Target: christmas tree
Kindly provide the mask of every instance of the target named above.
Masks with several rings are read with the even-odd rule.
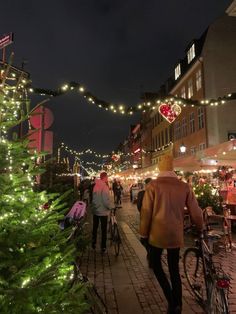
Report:
[[[84,299],[84,287],[79,281],[72,286],[73,270],[73,263],[78,253],[73,241],[68,243],[68,237],[71,232],[71,228],[61,231],[58,222],[68,210],[67,205],[63,200],[67,196],[49,195],[45,192],[37,192],[35,188],[35,179],[40,171],[36,161],[38,157],[36,152],[28,151],[28,140],[10,136],[13,128],[23,120],[27,118],[27,112],[23,112],[24,82],[19,79],[18,83],[13,86],[9,86],[5,83],[6,79],[0,79],[0,212],[0,313],[6,314],[55,313],[83,313],[88,307]],[[51,204],[49,209],[42,205],[49,202]],[[11,75],[9,70],[6,75]]]
[[[220,214],[222,214],[222,198],[219,194],[219,191],[210,184],[208,183],[199,183],[194,186],[193,189],[197,198],[199,206],[203,209],[207,207],[212,207],[215,213]]]

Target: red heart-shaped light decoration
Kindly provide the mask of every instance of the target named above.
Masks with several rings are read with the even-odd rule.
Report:
[[[158,109],[159,113],[170,123],[174,122],[176,118],[180,115],[181,111],[181,107],[179,105],[175,104],[167,104],[163,103],[165,104],[161,104]]]

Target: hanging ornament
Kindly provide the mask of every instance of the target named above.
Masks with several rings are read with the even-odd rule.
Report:
[[[160,105],[158,109],[159,113],[170,123],[174,122],[179,115],[180,115],[181,111],[181,107],[179,105],[175,104],[167,103],[168,104],[164,103]]]
[[[112,160],[116,162],[117,161],[120,159],[120,155],[116,154],[112,155]]]

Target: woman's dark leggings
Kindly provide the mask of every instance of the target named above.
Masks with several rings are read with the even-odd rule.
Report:
[[[161,259],[163,249],[152,246],[150,246],[150,260],[151,266],[158,281],[162,289],[170,307],[174,308],[178,306],[182,307],[182,287],[181,278],[179,272],[179,255],[180,249],[178,248],[171,249],[167,249],[167,259],[170,276],[171,285],[169,282],[164,271],[162,266]]]

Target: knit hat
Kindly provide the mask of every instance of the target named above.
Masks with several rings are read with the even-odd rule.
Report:
[[[148,184],[151,180],[152,182],[152,178],[146,178],[144,181],[145,184]]]
[[[160,171],[173,171],[174,167],[173,166],[173,156],[171,155],[163,155],[160,160],[158,164],[159,170]]]

